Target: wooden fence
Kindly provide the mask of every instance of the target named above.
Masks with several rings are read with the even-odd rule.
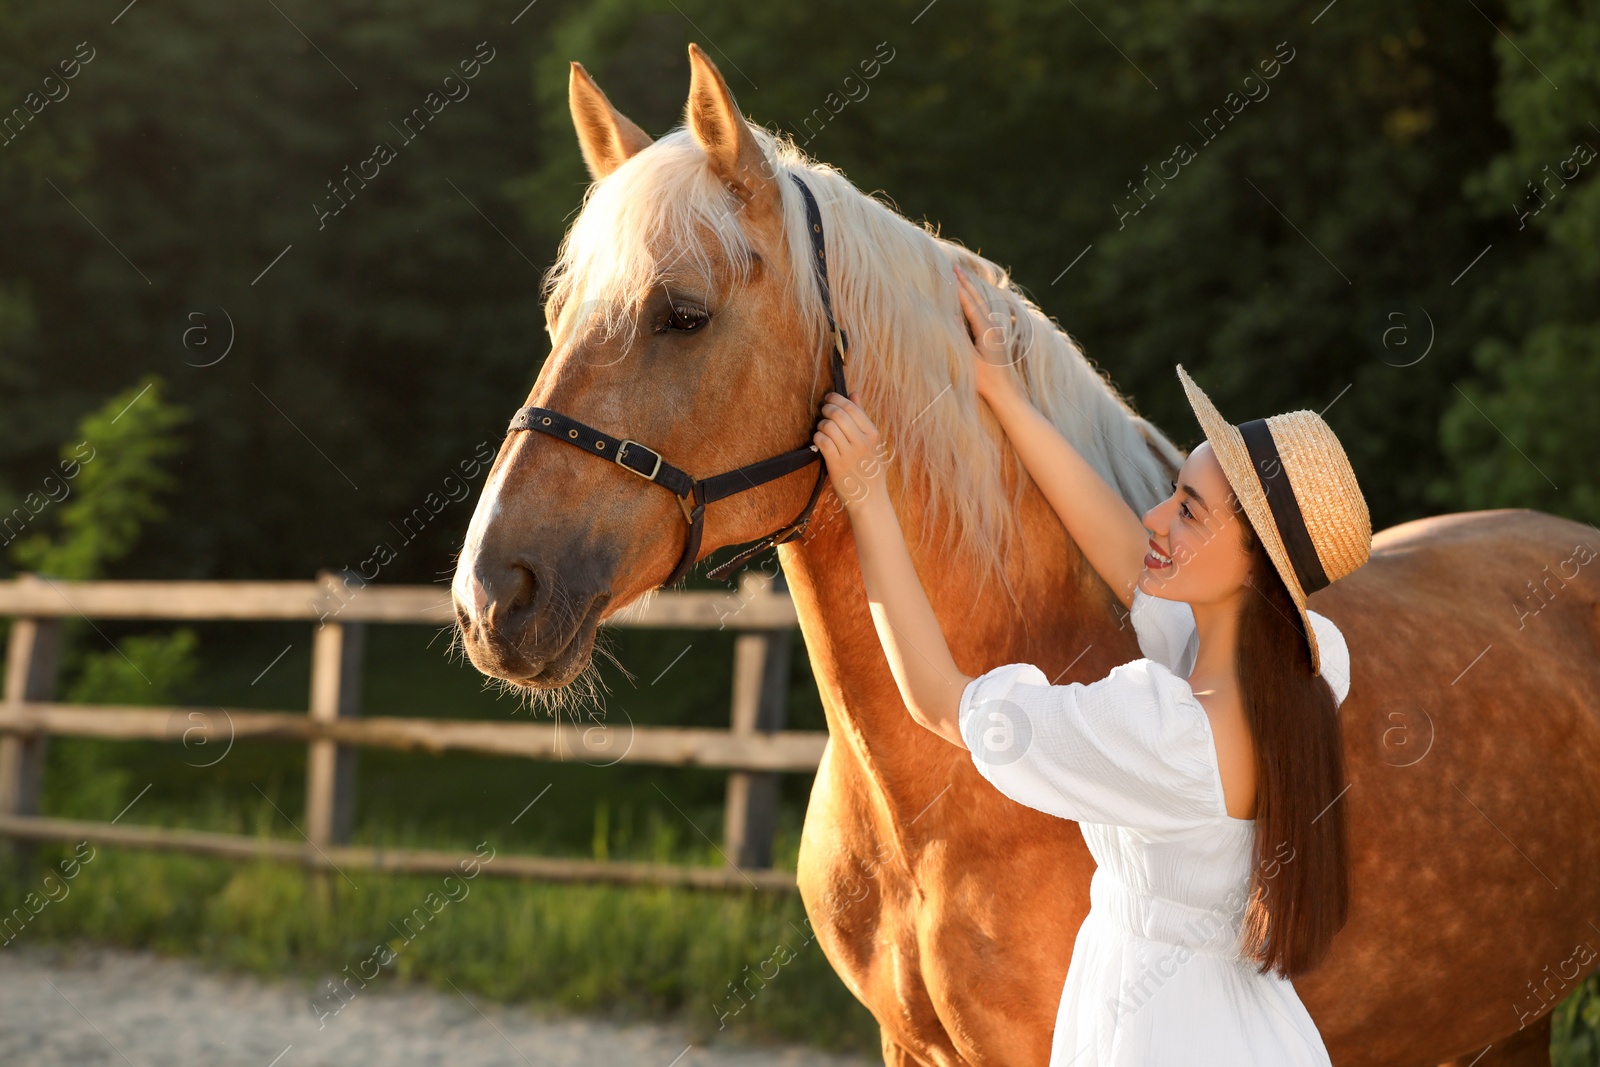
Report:
[[[452,871],[467,854],[352,846],[356,751],[365,747],[610,763],[628,762],[728,770],[723,868],[499,854],[484,872],[528,878],[794,891],[793,874],[770,868],[779,773],[815,771],[825,746],[826,732],[784,730],[791,632],[798,622],[788,593],[764,575],[745,572],[737,592],[667,592],[606,622],[623,627],[736,630],[730,729],[704,729],[364,716],[360,714],[365,627],[383,623],[453,625],[449,592],[436,586],[353,585],[325,571],[313,582],[68,582],[28,575],[0,584],[0,616],[12,616],[0,726],[0,836],[26,841],[81,841],[240,858],[267,857],[325,870],[356,868],[423,873]],[[47,818],[38,813],[45,750],[50,735],[183,742],[191,730],[221,731],[215,713],[203,708],[73,705],[54,701],[62,618],[172,620],[304,620],[314,624],[309,702],[307,710],[226,712],[229,740],[305,741],[307,748],[306,803],[300,841],[157,827]]]

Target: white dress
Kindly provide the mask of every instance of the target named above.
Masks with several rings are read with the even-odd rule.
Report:
[[[1091,908],[1078,932],[1056,1017],[1050,1067],[1332,1067],[1324,1043],[1290,982],[1238,954],[1256,824],[1227,815],[1209,719],[1187,682],[1198,644],[1190,605],[1136,592],[1130,614],[1144,658],[1120,665],[1097,683],[1052,685],[1037,667],[1024,663],[1005,664],[973,679],[962,692],[958,724],[980,773],[1013,801],[1077,822],[1098,865],[1091,882]],[[1340,703],[1348,691],[1349,657],[1344,637],[1329,619],[1311,611],[1325,676]],[[1273,857],[1293,861],[1286,844]]]

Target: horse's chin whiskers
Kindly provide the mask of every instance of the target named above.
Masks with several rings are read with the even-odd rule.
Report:
[[[614,666],[627,680],[631,685],[635,683],[635,677],[616,656],[610,645],[609,636],[602,628],[597,633],[591,661],[593,665],[593,656],[602,656]],[[603,686],[603,676],[597,675],[598,680]]]

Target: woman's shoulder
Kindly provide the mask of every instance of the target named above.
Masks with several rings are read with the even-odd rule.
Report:
[[[1144,656],[1173,671],[1179,671],[1195,633],[1195,623],[1192,610],[1186,602],[1166,599],[1151,595],[1136,586],[1128,614],[1140,648]]]
[[[1196,633],[1193,612],[1188,603],[1154,596],[1136,587],[1130,609],[1130,618],[1143,655],[1173,673],[1183,671],[1193,663],[1189,657]],[[1315,611],[1307,611],[1318,644],[1321,673],[1328,683],[1338,703],[1342,704],[1350,689],[1350,659],[1348,646],[1341,630],[1332,620]]]

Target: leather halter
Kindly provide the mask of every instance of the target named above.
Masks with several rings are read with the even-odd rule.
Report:
[[[794,520],[708,572],[709,577],[718,580],[764,549],[803,535],[826,479],[826,466],[813,443],[710,477],[697,479],[664,460],[659,453],[635,440],[615,437],[547,407],[529,405],[517,411],[506,431],[534,430],[588,451],[675,493],[688,525],[684,549],[676,567],[659,588],[670,586],[683,577],[697,559],[703,533],[705,508],[708,504],[769,482],[816,462],[820,467],[809,500]],[[848,397],[844,369],[847,338],[834,320],[820,211],[813,193],[798,175],[791,174],[804,202],[815,270],[832,343],[831,355],[833,391]]]

